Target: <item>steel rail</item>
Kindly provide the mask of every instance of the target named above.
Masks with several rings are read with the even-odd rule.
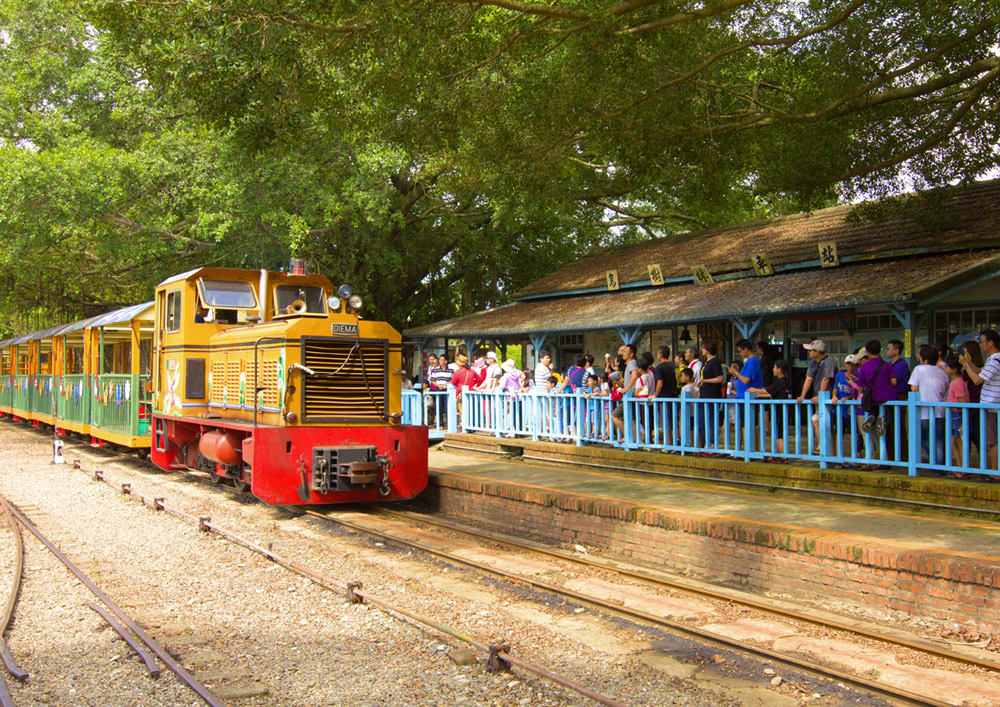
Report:
[[[627,707],[625,704],[594,691],[576,682],[548,670],[538,665],[511,655],[507,646],[488,646],[454,629],[409,611],[362,589],[361,583],[347,583],[328,577],[305,566],[259,545],[213,523],[210,517],[192,515],[167,505],[162,497],[149,497],[132,490],[130,484],[121,484],[120,491],[136,499],[146,507],[150,507],[196,524],[203,532],[211,532],[261,555],[277,564],[306,577],[328,590],[332,587],[345,592],[352,601],[363,600],[387,612],[398,614],[427,627],[453,637],[489,654],[491,659],[496,658],[500,664],[514,665],[572,690],[608,707]],[[115,488],[114,484],[97,471],[93,478]],[[254,496],[226,487],[230,491],[241,496]],[[83,466],[74,461],[73,467],[83,471]],[[213,484],[205,479],[205,485]]]
[[[164,649],[132,620],[128,615],[53,544],[48,540],[26,515],[21,512],[15,505],[9,509],[20,523],[30,532],[51,552],[123,623],[144,643],[156,654],[159,659],[201,698],[204,702],[212,707],[227,707],[222,701],[189,673]]]
[[[663,627],[742,652],[761,656],[788,666],[830,678],[860,686],[877,693],[895,698],[902,698],[926,707],[956,707],[951,703],[944,702],[931,697],[883,685],[869,679],[792,656],[719,635],[645,612],[614,604],[548,583],[531,578],[513,574],[488,565],[423,546],[416,542],[345,520],[329,517],[315,511],[306,511],[305,514],[375,537],[438,557],[442,559],[533,588],[632,619]]]
[[[417,514],[379,507],[370,509],[377,513],[400,517],[525,551],[543,555],[571,563],[615,573],[626,578],[720,601],[742,605],[757,610],[786,618],[857,635],[993,671],[1000,671],[1000,663],[966,655],[924,642],[882,633],[832,619],[812,616],[795,610],[770,604],[723,591],[700,587],[635,570],[629,569],[533,544],[462,527],[451,523],[433,519]]]
[[[774,490],[774,489],[798,493],[834,496],[934,509],[989,515],[993,516],[1000,513],[1000,509],[992,509],[974,508],[888,497],[831,490],[788,486],[776,484],[677,473],[623,466],[564,460],[530,455],[516,455],[513,459],[525,459],[572,466],[582,466],[688,480],[702,481]],[[444,447],[511,457],[508,453],[444,443]],[[430,469],[434,471],[445,472],[449,470]]]
[[[4,635],[9,627],[20,591],[23,572],[23,541],[20,529],[9,508],[4,498],[0,497],[0,504],[3,508],[5,516],[13,534],[15,542],[15,565],[11,591],[0,624],[0,655],[9,673],[17,680],[22,681],[28,678],[29,674],[18,667],[11,654]]]
[[[9,627],[20,591],[21,581],[23,573],[23,541],[19,527],[4,499],[0,498],[0,503],[3,507],[4,514],[12,533],[14,537],[15,561],[11,590],[0,624],[0,654],[7,670],[12,677],[22,681],[28,678],[28,673],[21,670],[15,663],[5,639],[4,635]],[[13,707],[14,704],[5,680],[0,675],[0,707]]]
[[[161,670],[159,666],[153,658],[140,642],[136,641],[130,632],[124,627],[103,607],[93,602],[86,602],[87,607],[99,614],[104,620],[126,643],[143,661],[146,666],[147,670],[152,677],[157,677],[161,674]]]

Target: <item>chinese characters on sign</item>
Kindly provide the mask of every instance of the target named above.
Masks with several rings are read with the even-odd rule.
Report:
[[[654,285],[665,285],[665,280],[659,264],[652,264],[647,266],[651,282]]]
[[[702,265],[692,267],[693,274],[697,283],[701,285],[706,285],[714,283],[714,279],[708,269],[703,265]]]
[[[827,242],[820,242],[818,245],[821,267],[834,267],[839,265],[839,260],[835,241],[829,241]]]
[[[903,357],[907,359],[912,358],[912,332],[909,328],[904,331],[904,348]]]
[[[755,254],[750,257],[755,271],[758,276],[766,276],[773,275],[774,271],[767,258],[764,254]]]
[[[620,285],[617,270],[610,270],[606,272],[607,286],[609,291],[615,291],[620,289]]]

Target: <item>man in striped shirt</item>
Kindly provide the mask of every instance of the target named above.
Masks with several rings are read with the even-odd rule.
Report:
[[[966,370],[974,383],[982,383],[982,388],[980,398],[981,403],[992,405],[1000,405],[1000,334],[993,330],[983,330],[980,335],[980,347],[986,360],[984,366],[980,369],[970,361],[966,364]],[[986,414],[986,443],[988,448],[989,468],[993,470],[997,470],[997,415],[995,410],[988,410]]]

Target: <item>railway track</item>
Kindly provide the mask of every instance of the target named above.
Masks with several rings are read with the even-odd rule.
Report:
[[[41,530],[25,513],[0,496],[0,504],[18,539],[18,556],[21,549],[19,526],[27,530],[48,550],[97,598],[100,603],[88,602],[87,606],[98,614],[142,660],[150,677],[158,677],[160,673],[159,660],[199,697],[208,707],[227,707],[224,702],[195,678],[171,655],[130,617],[95,583],[74,564]],[[6,644],[3,644],[4,662],[15,677],[26,679],[27,675],[15,667],[11,669],[12,664]],[[22,565],[19,560],[15,580],[15,590],[19,590]],[[12,698],[4,687],[4,707],[13,706]],[[12,612],[14,600],[18,594],[14,591],[8,604],[8,611]],[[11,614],[5,614],[9,620]]]
[[[743,641],[726,638],[680,621],[675,621],[643,611],[628,608],[607,600],[571,590],[521,574],[500,570],[487,564],[435,549],[407,538],[405,533],[388,533],[356,521],[336,517],[337,511],[325,513],[309,510],[305,514],[317,519],[400,546],[437,557],[446,562],[466,567],[615,615],[622,616],[639,623],[685,634],[699,640],[778,663],[830,681],[852,685],[877,694],[913,704],[940,707],[951,707],[954,703],[883,684],[871,679],[797,656],[771,650]],[[928,642],[880,632],[843,621],[827,620],[765,602],[740,598],[728,593],[713,591],[627,568],[465,528],[417,514],[381,509],[372,515],[389,516],[476,538],[483,542],[507,547],[523,553],[533,553],[603,572],[613,572],[623,578],[661,588],[700,596],[719,602],[740,602],[749,609],[816,626],[922,653],[943,661],[952,661],[976,668],[993,671],[1000,670],[1000,664],[985,658],[939,647]],[[212,485],[202,474],[190,473],[206,485]],[[229,487],[223,487],[232,494],[247,495]]]
[[[6,642],[5,635],[10,625],[20,591],[23,572],[23,541],[19,526],[5,501],[0,501],[3,510],[3,514],[12,534],[14,554],[14,564],[11,587],[3,615],[0,619],[0,656],[9,675],[18,680],[25,680],[29,675],[19,668],[13,658]],[[13,702],[5,680],[0,676],[0,707],[13,707]]]

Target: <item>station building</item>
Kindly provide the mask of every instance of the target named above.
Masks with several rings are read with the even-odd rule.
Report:
[[[797,370],[809,364],[802,344],[820,338],[838,362],[872,338],[903,340],[910,363],[917,345],[926,342],[956,344],[982,329],[1000,327],[1000,179],[907,196],[887,218],[888,204],[844,205],[795,215],[667,237],[611,248],[582,258],[517,291],[511,304],[405,331],[426,352],[442,351],[448,341],[460,341],[469,351],[484,345],[503,350],[509,344],[526,344],[523,367],[532,367],[543,347],[553,353],[557,370],[564,370],[578,353],[594,353],[599,366],[605,352],[614,355],[621,343],[635,343],[639,351],[655,351],[661,345],[685,348],[710,338],[717,341],[726,360],[732,360],[735,342],[742,338],[770,343],[775,357],[788,359]],[[882,218],[866,218],[866,207],[881,206]]]

